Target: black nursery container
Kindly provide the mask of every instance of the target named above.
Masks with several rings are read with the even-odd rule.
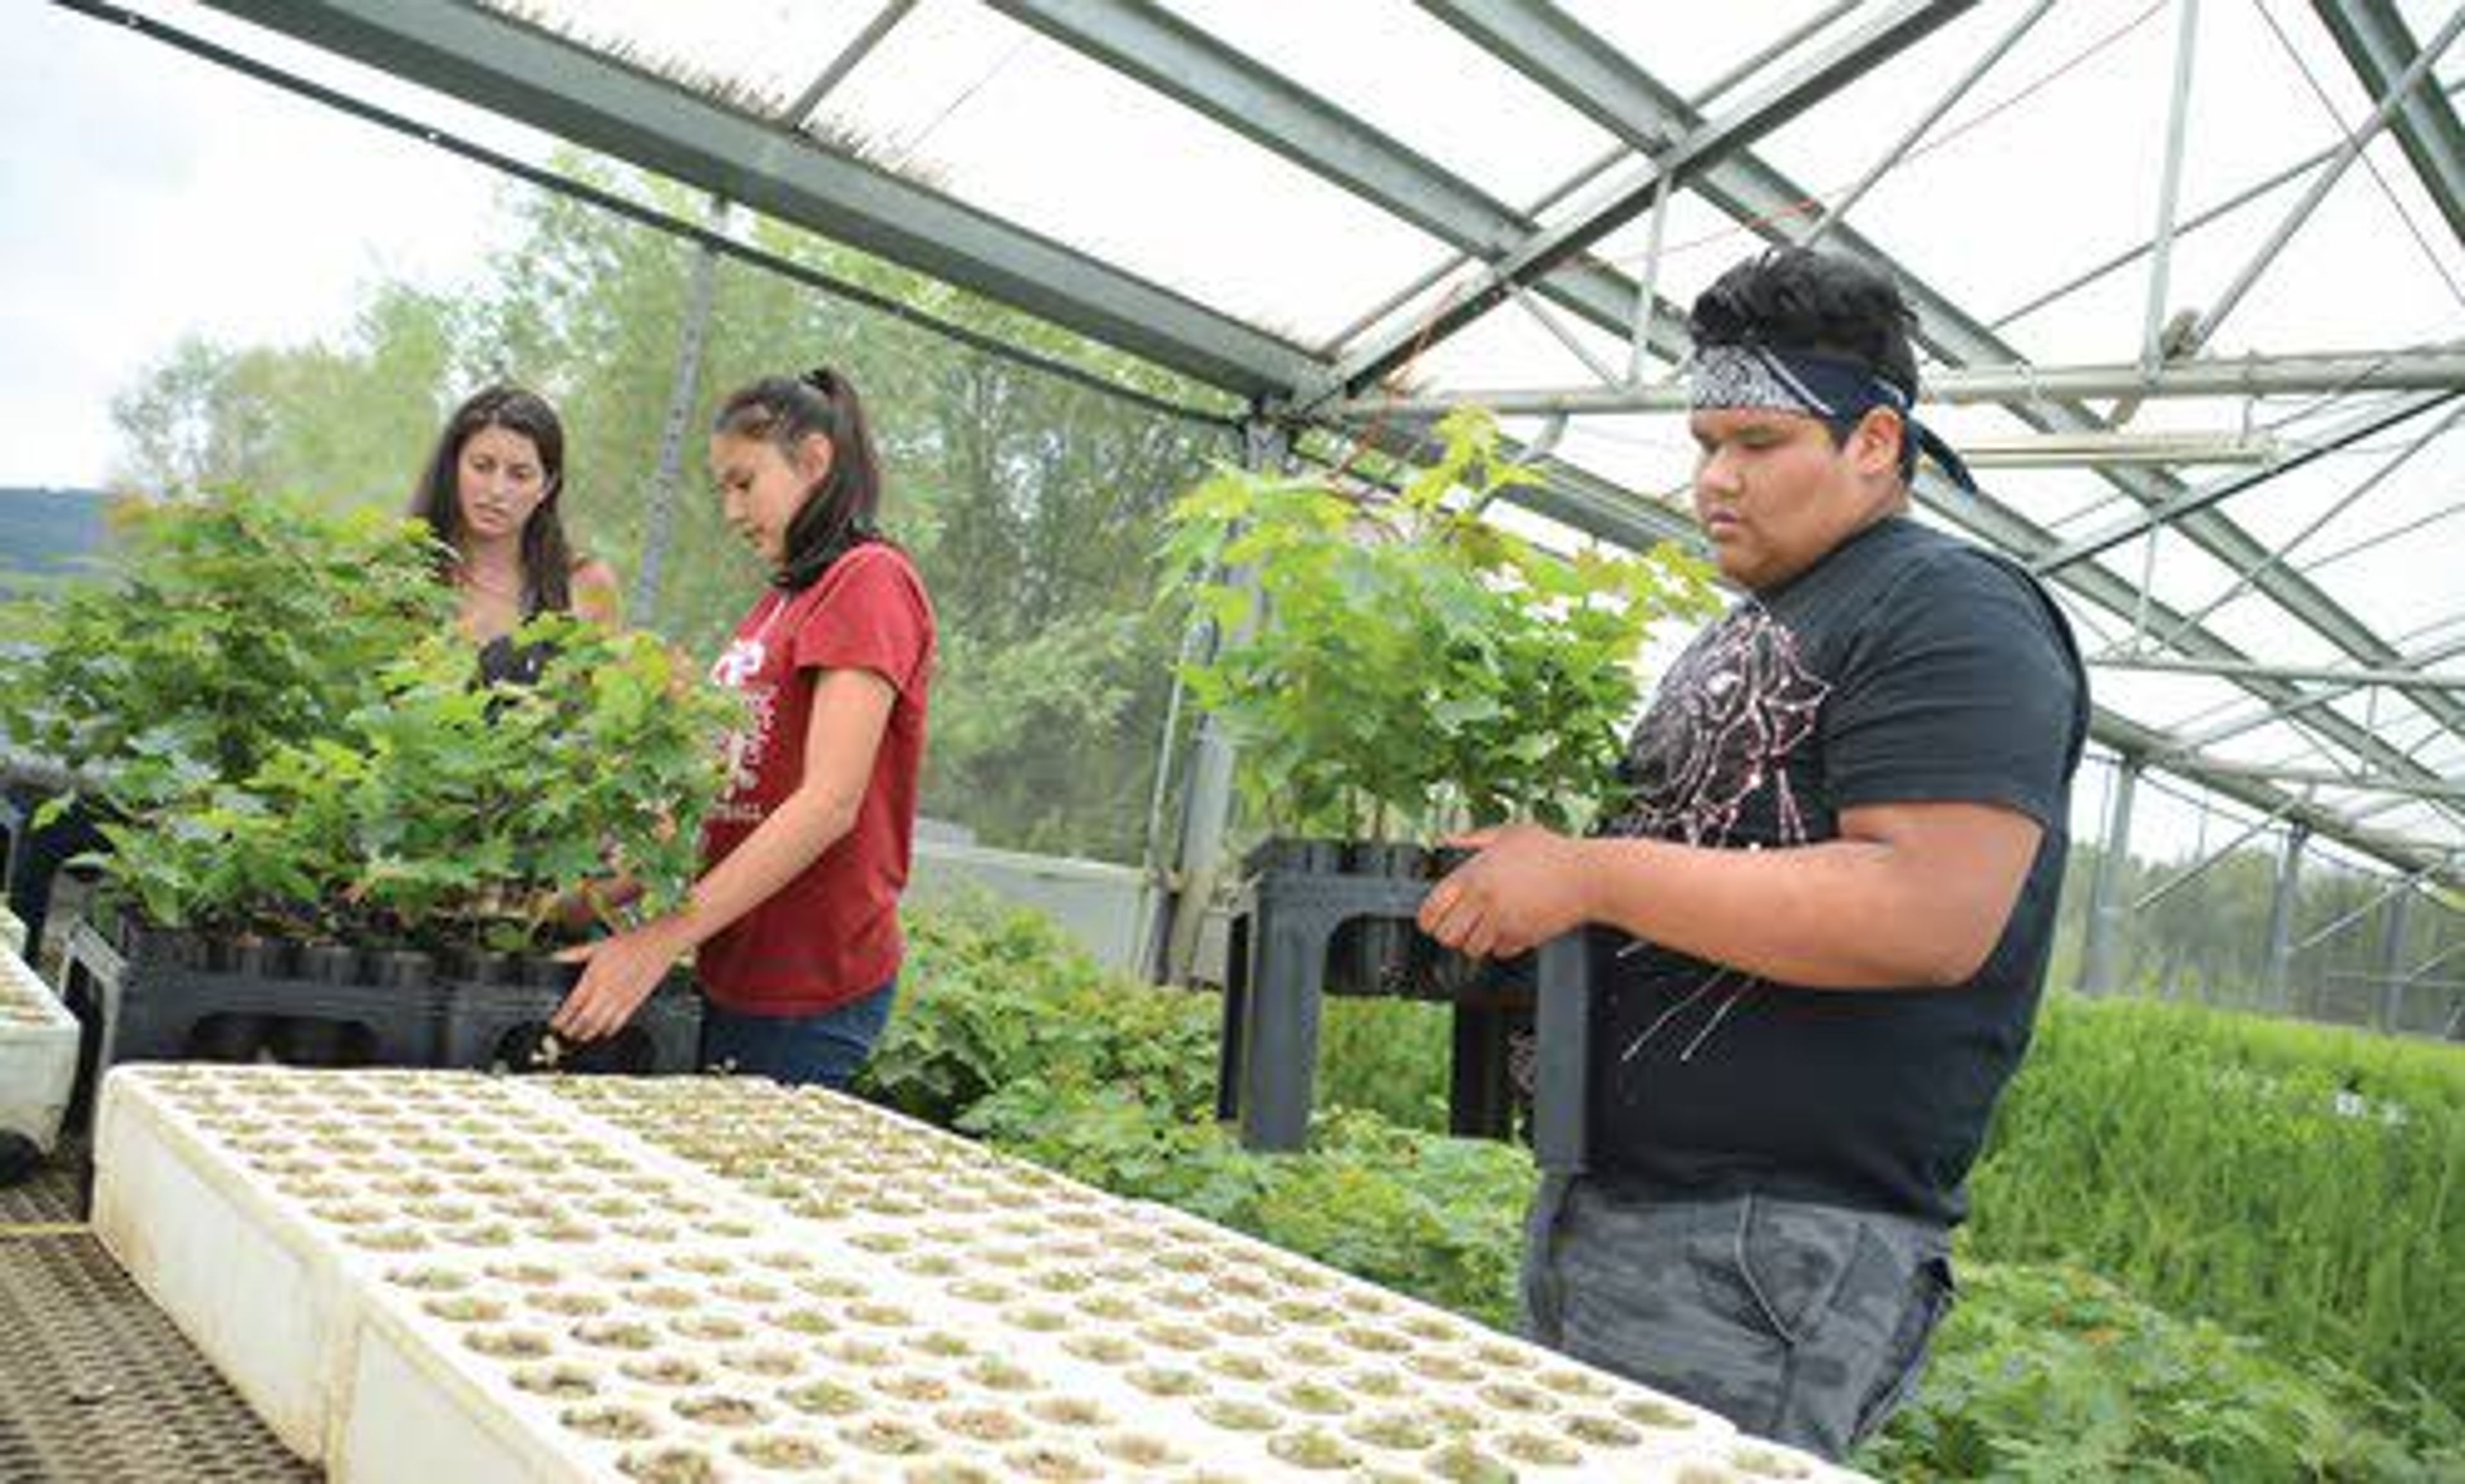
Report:
[[[566,1041],[547,1027],[580,975],[580,966],[548,960],[478,952],[456,959],[441,1003],[440,1066],[517,1074],[669,1074],[692,1072],[698,1068],[703,1001],[688,971],[674,969],[621,1031],[603,1040],[583,1045]]]

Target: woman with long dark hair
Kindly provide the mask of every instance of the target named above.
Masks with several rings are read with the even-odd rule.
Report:
[[[539,395],[508,384],[481,388],[455,410],[441,432],[413,497],[410,514],[425,522],[439,540],[438,576],[457,591],[461,626],[485,655],[508,649],[507,637],[522,622],[545,611],[570,611],[612,625],[618,618],[617,579],[607,564],[576,555],[564,531],[559,503],[565,474],[565,433],[555,410]]]
[[[681,911],[565,955],[588,966],[551,1024],[558,1032],[585,1042],[620,1030],[679,955],[693,949],[709,1004],[701,1057],[709,1067],[842,1087],[861,1066],[888,1021],[903,949],[896,908],[907,876],[936,631],[933,609],[913,564],[875,527],[882,479],[858,395],[844,377],[825,368],[799,378],[765,378],[727,397],[714,419],[709,456],[725,519],[769,565],[772,576],[712,671],[747,701],[744,728],[728,740],[725,791],[704,830],[705,872]]]

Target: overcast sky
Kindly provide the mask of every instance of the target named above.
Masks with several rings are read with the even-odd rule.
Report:
[[[113,455],[108,401],[189,333],[238,344],[297,343],[342,332],[365,283],[397,275],[442,286],[474,275],[499,220],[491,174],[157,43],[35,0],[5,0],[0,7],[0,485],[91,485],[102,479]],[[184,6],[169,13],[203,30],[217,18]]]

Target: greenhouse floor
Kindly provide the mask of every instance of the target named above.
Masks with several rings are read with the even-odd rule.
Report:
[[[122,1273],[84,1223],[86,1166],[81,1150],[65,1149],[29,1183],[0,1189],[0,1478],[14,1484],[210,1484],[319,1479],[321,1472],[291,1457],[169,1321]]]

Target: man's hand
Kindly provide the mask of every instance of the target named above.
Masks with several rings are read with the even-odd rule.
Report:
[[[1589,919],[1588,886],[1583,842],[1527,822],[1460,836],[1445,843],[1479,851],[1432,888],[1417,917],[1421,930],[1441,943],[1475,958],[1504,958],[1518,955]]]
[[[633,931],[562,951],[555,956],[558,962],[585,963],[584,975],[551,1018],[550,1029],[569,1041],[590,1042],[620,1031],[679,957],[681,946],[664,919]]]

